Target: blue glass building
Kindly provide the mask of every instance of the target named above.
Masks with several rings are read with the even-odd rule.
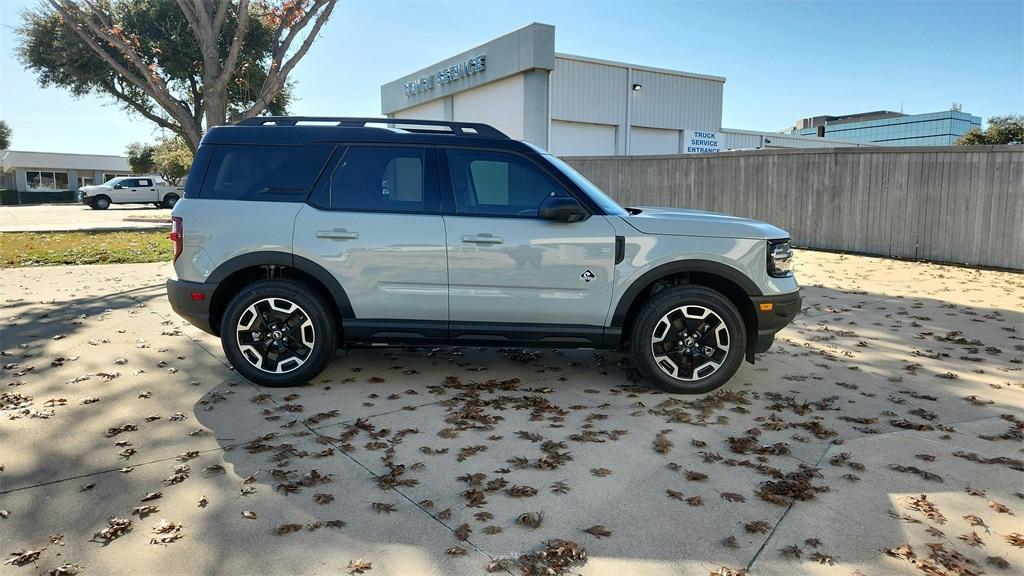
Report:
[[[906,146],[933,146],[954,145],[957,139],[972,128],[981,128],[981,118],[964,112],[952,110],[932,113],[907,115],[896,112],[883,111],[843,116],[821,116],[802,120],[794,129],[793,133],[812,136],[819,135],[819,128],[824,126],[824,137],[837,140],[846,140],[883,145]]]

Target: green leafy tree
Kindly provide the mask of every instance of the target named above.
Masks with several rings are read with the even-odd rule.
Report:
[[[290,99],[289,74],[306,53],[331,15],[338,0],[44,0],[36,9],[23,11],[21,27],[16,29],[19,59],[27,69],[34,71],[41,86],[59,86],[78,96],[90,94],[110,96],[125,108],[178,135],[194,152],[205,129],[265,113],[284,114]]]
[[[1024,144],[1024,115],[1007,115],[988,118],[988,127],[983,131],[977,128],[973,128],[958,139],[956,145],[987,145],[1010,144]]]
[[[169,183],[176,185],[188,174],[194,156],[192,151],[180,137],[174,137],[163,140],[154,147],[152,157],[155,170]]]
[[[144,144],[136,142],[129,145],[127,149],[127,154],[129,165],[134,174],[149,174],[156,170],[154,159],[155,146],[151,144]]]
[[[0,119],[0,150],[5,150],[9,148],[11,144],[12,131],[6,121]]]

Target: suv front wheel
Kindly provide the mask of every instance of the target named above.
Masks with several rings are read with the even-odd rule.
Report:
[[[659,388],[672,393],[703,393],[716,389],[729,380],[740,366],[746,349],[746,330],[739,312],[730,300],[717,291],[706,287],[689,285],[668,288],[656,293],[641,309],[632,326],[631,351],[635,362],[643,375]]]
[[[259,281],[245,287],[232,299],[224,313],[221,325],[221,339],[224,352],[234,368],[240,375],[257,384],[273,387],[283,387],[299,385],[307,382],[322,372],[332,358],[336,349],[337,329],[334,318],[321,298],[304,284],[291,280],[278,278]]]

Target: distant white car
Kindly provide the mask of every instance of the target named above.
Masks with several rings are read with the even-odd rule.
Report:
[[[94,209],[101,210],[107,209],[111,204],[152,204],[159,207],[172,208],[183,195],[184,186],[172,186],[158,177],[148,176],[131,176],[127,177],[117,177],[98,185],[84,186],[79,188],[79,197],[82,204],[87,205]]]

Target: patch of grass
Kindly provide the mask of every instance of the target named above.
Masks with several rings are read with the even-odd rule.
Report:
[[[0,233],[0,268],[92,264],[139,263],[170,261],[173,255],[173,247],[167,236],[167,230],[141,231],[110,231],[32,232],[10,232]]]

